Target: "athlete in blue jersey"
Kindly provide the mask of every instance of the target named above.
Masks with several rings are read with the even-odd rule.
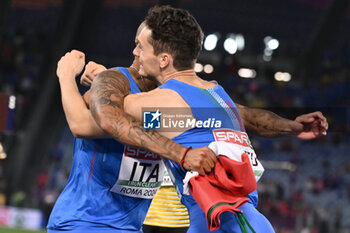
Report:
[[[130,95],[125,98],[124,107],[126,112],[139,119],[145,107],[189,109],[194,119],[203,122],[189,130],[166,132],[160,132],[165,135],[184,145],[194,147],[206,145],[222,136],[227,128],[238,135],[246,133],[239,113],[246,115],[245,108],[237,108],[221,86],[214,82],[208,82],[198,77],[193,69],[197,57],[201,47],[202,39],[201,29],[193,17],[185,10],[163,6],[151,8],[145,20],[146,26],[138,37],[138,44],[133,53],[140,59],[140,74],[154,79],[161,87],[146,93]],[[316,112],[299,116],[294,121],[281,118],[270,112],[265,111],[260,115],[260,110],[255,110],[256,115],[252,114],[250,119],[246,118],[244,122],[249,128],[263,135],[294,135],[302,139],[310,139],[325,134],[327,129],[327,123],[321,112]],[[273,232],[273,228],[267,219],[255,209],[257,202],[257,195],[255,191],[249,195],[250,201],[239,208],[243,211],[244,221],[231,213],[224,213],[221,217],[221,227],[215,232],[269,232]],[[188,209],[190,216],[190,225],[189,232],[208,232],[205,216],[192,197],[183,195],[182,200]],[[105,115],[96,111],[106,108],[108,104],[98,104],[99,95],[92,95],[90,99],[94,106],[92,110],[94,116],[100,126],[114,137],[116,133],[112,125],[102,125],[101,121],[109,118]],[[182,193],[182,180],[184,176],[184,172],[177,163],[168,162],[179,189]],[[220,119],[222,124],[208,123],[210,127],[204,127],[203,121],[210,118]],[[92,93],[98,86],[99,81],[93,84]],[[258,117],[261,124],[253,124]],[[185,159],[181,163],[190,168]],[[210,111],[200,111],[206,108]]]
[[[85,139],[75,138],[73,162],[70,176],[66,186],[57,201],[51,213],[47,228],[49,232],[63,231],[76,232],[141,232],[141,227],[152,198],[162,181],[163,165],[161,158],[155,154],[135,147],[126,146],[112,139]],[[84,105],[82,98],[68,98],[73,93],[79,95],[74,79],[58,70],[62,91],[62,97],[67,99],[62,102],[78,100]],[[127,78],[132,93],[140,92],[138,84],[145,89],[139,80],[133,78],[131,73],[138,78],[136,71],[117,66],[114,70]],[[62,59],[60,68],[73,60],[68,56],[83,55],[76,50]],[[84,130],[80,122],[80,129],[74,129],[74,123],[69,121],[73,132],[82,135],[87,133],[78,132]],[[75,90],[67,90],[66,81],[74,83]],[[133,182],[149,186],[146,188],[129,184]],[[65,112],[69,113],[68,108],[73,104],[64,104]],[[85,120],[68,116],[67,119],[74,120]],[[101,130],[101,136],[106,137]],[[77,114],[84,115],[81,111]],[[86,63],[80,60],[81,64]],[[69,91],[69,95],[64,92]]]
[[[234,103],[220,85],[210,88],[200,88],[173,78],[157,88],[171,90],[180,95],[190,108],[194,118],[198,121],[204,122],[208,120],[218,122],[218,125],[212,124],[207,127],[201,126],[197,126],[180,134],[172,139],[181,144],[187,146],[198,147],[208,145],[212,142],[217,141],[222,141],[241,144],[246,139],[249,145],[249,140],[244,127],[243,122]],[[188,232],[208,232],[205,213],[201,210],[192,196],[183,194],[183,182],[186,172],[178,164],[168,160],[167,165],[171,169],[173,177],[178,185],[178,189],[182,197],[182,201],[189,211],[191,225]],[[249,202],[240,207],[249,225],[257,232],[273,232],[271,225],[265,217],[257,211],[256,207],[258,203],[257,191],[256,190],[249,194]],[[245,221],[241,221],[230,212],[221,215],[221,224],[220,229],[216,232],[241,232],[241,227],[249,228]],[[245,147],[245,151],[251,151],[250,155],[255,156],[250,158],[255,160],[254,166],[259,166],[253,150],[249,146]]]
[[[142,153],[146,155],[146,151],[138,151],[134,153],[137,149],[131,147],[127,147],[113,139],[85,139],[75,138],[74,143],[74,152],[73,163],[70,176],[67,184],[57,201],[51,213],[48,225],[48,232],[55,232],[55,230],[69,230],[73,232],[84,232],[102,230],[105,232],[117,232],[116,229],[120,229],[138,232],[139,231],[151,200],[151,194],[146,197],[142,193],[143,190],[139,189],[142,192],[132,194],[128,192],[129,186],[120,186],[119,182],[129,178],[120,179],[125,171],[121,167],[127,156],[131,154],[140,157]],[[156,174],[150,179],[154,184],[153,189],[146,189],[150,192],[155,192],[162,178],[158,173],[161,169],[162,163],[160,156],[155,160],[156,155],[152,154],[152,160],[148,160],[146,156],[140,160],[148,166],[147,169],[155,169]],[[130,83],[132,93],[137,93],[139,90],[132,78],[129,72],[126,68],[116,68],[126,76]],[[131,160],[139,165],[139,160],[131,157]],[[151,170],[145,172],[148,176],[152,175]],[[141,178],[135,176],[136,181]],[[128,173],[131,174],[132,170]]]

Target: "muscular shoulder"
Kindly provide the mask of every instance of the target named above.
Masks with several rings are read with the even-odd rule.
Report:
[[[131,93],[130,86],[128,79],[118,70],[116,69],[112,69],[114,70],[107,70],[100,73],[95,79],[93,83],[92,89],[95,90],[104,91],[108,91],[113,92],[113,94],[118,96],[119,97],[124,97],[129,94]]]
[[[167,107],[184,107],[188,104],[182,99],[182,97],[173,90],[165,89],[160,89],[158,88],[148,92],[129,95],[124,99],[124,108],[125,112],[139,119],[142,114],[142,108],[151,108],[158,107],[156,108]]]
[[[144,107],[179,107],[179,103],[181,103],[181,96],[179,95],[174,91],[167,89],[160,89],[158,88],[148,92],[139,93],[130,95],[125,98],[125,104],[127,104],[135,106],[141,105]]]

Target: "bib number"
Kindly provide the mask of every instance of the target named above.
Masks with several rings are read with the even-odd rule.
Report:
[[[213,130],[214,137],[217,142],[221,141],[236,144],[238,148],[239,147],[241,151],[247,154],[250,160],[251,165],[257,182],[261,177],[264,171],[264,169],[262,165],[257,158],[257,157],[253,148],[249,140],[248,135],[244,132],[235,131],[231,129],[216,129],[218,130]]]
[[[124,146],[124,151],[120,168],[118,180],[111,189],[111,191],[119,194],[132,197],[148,199],[152,199],[156,193],[160,186],[163,180],[165,166],[160,156],[156,154],[143,149],[131,146]]]

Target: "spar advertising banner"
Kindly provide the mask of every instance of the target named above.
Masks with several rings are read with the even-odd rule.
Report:
[[[38,230],[42,229],[42,225],[43,215],[41,211],[36,209],[19,208],[15,207],[0,206],[0,226],[6,227],[21,228],[31,230]]]

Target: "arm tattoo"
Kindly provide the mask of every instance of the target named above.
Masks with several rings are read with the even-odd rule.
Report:
[[[270,136],[270,137],[282,135],[290,135],[292,126],[291,125],[292,121],[281,117],[274,113],[270,111],[262,109],[253,108],[249,108],[241,105],[237,105],[240,114],[244,122],[245,128],[249,131],[251,131],[261,136]]]
[[[99,74],[95,79],[91,87],[90,100],[90,108],[93,116],[99,126],[107,133],[111,135],[115,139],[123,143],[145,148],[166,158],[179,162],[179,158],[184,147],[163,136],[162,136],[153,130],[143,128],[142,123],[133,118],[124,112],[124,97],[129,94],[131,94],[130,85],[127,78],[119,71],[113,70],[108,70]]]

